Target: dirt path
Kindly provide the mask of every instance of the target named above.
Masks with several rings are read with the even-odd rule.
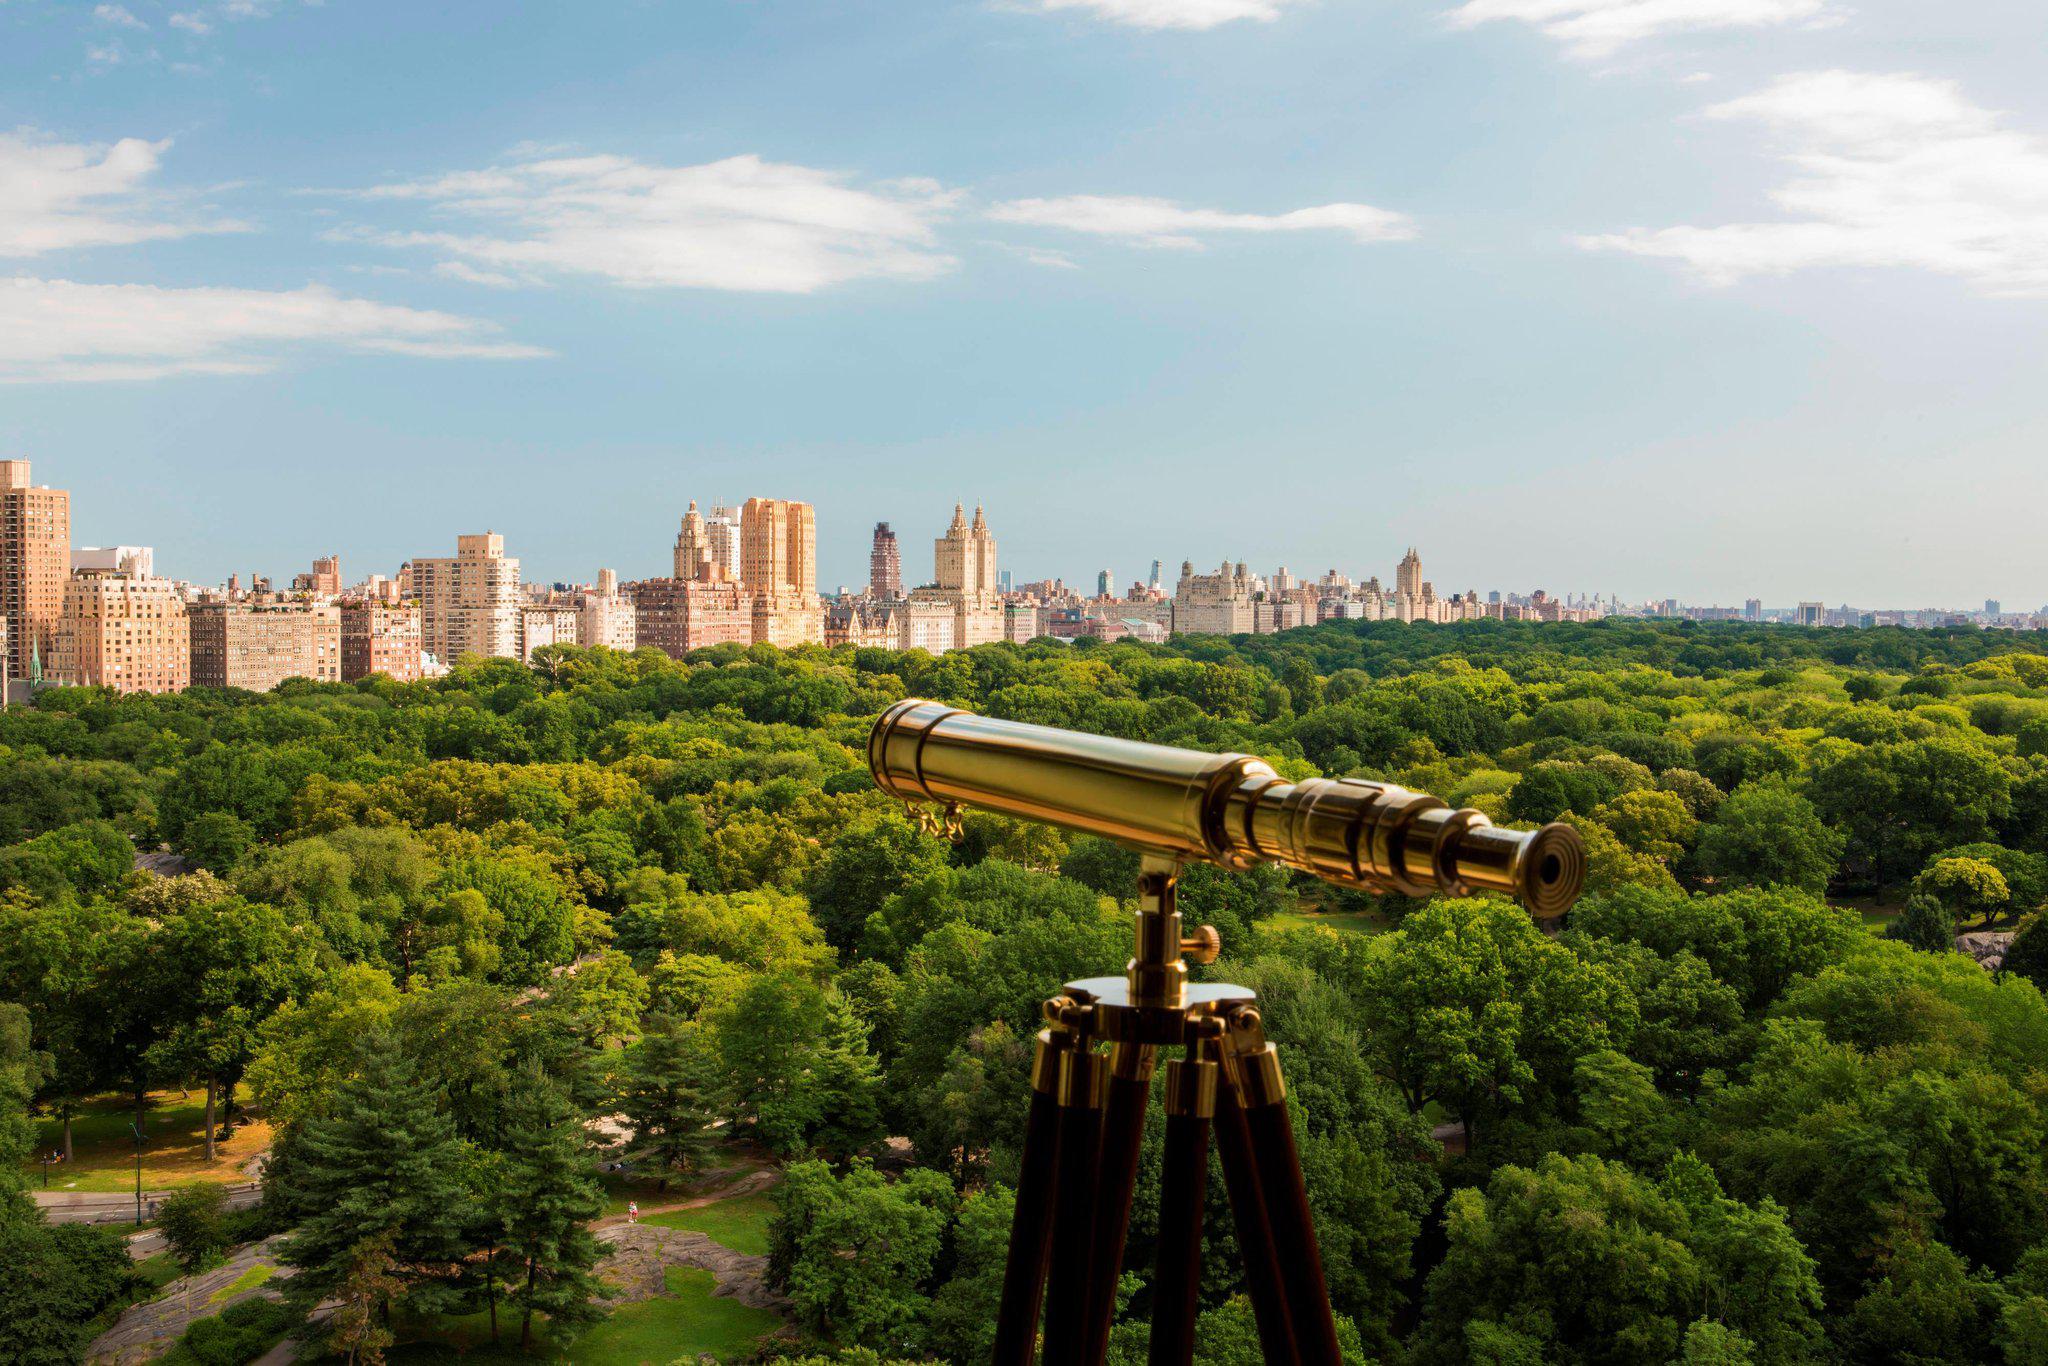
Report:
[[[747,1171],[721,1186],[700,1194],[661,1203],[643,1206],[639,1212],[642,1217],[703,1207],[729,1199],[765,1190],[780,1181],[780,1173],[769,1168],[755,1168]],[[599,1230],[627,1224],[627,1216],[620,1214],[603,1216],[592,1226]]]

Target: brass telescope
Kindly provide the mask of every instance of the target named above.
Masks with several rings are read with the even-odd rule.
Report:
[[[1515,896],[1534,915],[1545,920],[1563,914],[1579,896],[1586,864],[1577,831],[1556,823],[1530,833],[1501,829],[1477,810],[1452,810],[1437,798],[1389,784],[1350,779],[1286,782],[1261,759],[1241,754],[1211,754],[985,717],[912,698],[890,708],[875,723],[867,748],[872,772],[882,790],[905,802],[974,807],[1109,838],[1148,854],[1239,869],[1274,861],[1342,886],[1417,896],[1460,896],[1491,891]]]
[[[1558,823],[1527,833],[1494,827],[1486,816],[1389,783],[1315,778],[1291,784],[1253,755],[1203,753],[991,718],[915,698],[886,710],[869,736],[868,761],[878,786],[916,812],[922,828],[958,834],[958,808],[969,806],[1113,839],[1139,851],[1135,953],[1122,975],[1079,979],[1045,1002],[995,1338],[996,1366],[1030,1366],[1041,1347],[1048,1366],[1102,1363],[1110,1337],[1156,1056],[1161,1046],[1182,1050],[1164,1066],[1165,1137],[1148,1362],[1153,1366],[1187,1366],[1194,1350],[1204,1201],[1213,1134],[1267,1366],[1341,1366],[1338,1340],[1274,1046],[1265,1039],[1256,997],[1242,986],[1189,982],[1183,954],[1210,963],[1222,948],[1212,927],[1185,938],[1176,902],[1179,869],[1191,861],[1238,869],[1274,862],[1343,886],[1415,896],[1513,895],[1537,918],[1561,916],[1577,899],[1586,871],[1578,832]]]

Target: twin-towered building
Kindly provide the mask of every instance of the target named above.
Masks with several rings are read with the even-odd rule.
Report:
[[[956,504],[951,524],[934,543],[934,581],[903,593],[897,539],[887,522],[875,528],[869,591],[865,596],[833,603],[825,620],[825,643],[901,649],[924,649],[935,653],[1003,640],[1007,636],[1005,604],[997,564],[997,544],[979,505],[969,523],[962,505]]]

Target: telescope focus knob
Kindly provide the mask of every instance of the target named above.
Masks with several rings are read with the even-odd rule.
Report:
[[[1202,925],[1191,935],[1181,938],[1178,949],[1183,956],[1201,966],[1212,963],[1221,955],[1222,947],[1220,934],[1212,925]]]

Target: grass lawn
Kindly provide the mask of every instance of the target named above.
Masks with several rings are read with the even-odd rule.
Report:
[[[706,1270],[672,1267],[664,1272],[669,1297],[660,1297],[624,1307],[571,1343],[565,1358],[578,1366],[662,1366],[679,1358],[688,1361],[705,1352],[726,1359],[748,1354],[760,1338],[781,1326],[781,1319],[767,1311],[747,1307],[729,1298],[714,1297],[715,1278]]]
[[[1903,911],[1903,903],[1882,900],[1873,896],[1834,898],[1831,903],[1841,908],[1851,910],[1858,914],[1866,928],[1874,934],[1882,934]]]
[[[668,1268],[665,1273],[667,1295],[620,1307],[605,1320],[562,1347],[537,1330],[533,1353],[520,1351],[517,1311],[500,1308],[501,1343],[489,1343],[486,1315],[469,1315],[387,1351],[387,1359],[395,1366],[452,1366],[543,1360],[582,1366],[659,1366],[709,1353],[726,1360],[747,1356],[761,1337],[782,1326],[776,1315],[712,1295],[716,1280],[709,1272],[690,1268]]]
[[[270,1127],[262,1121],[239,1122],[231,1139],[217,1146],[217,1161],[206,1164],[203,1143],[204,1091],[167,1091],[151,1092],[144,1122],[143,1181],[146,1189],[159,1189],[195,1181],[246,1181],[239,1164],[269,1146]],[[129,1097],[105,1096],[88,1101],[73,1117],[74,1161],[52,1165],[50,1189],[92,1192],[132,1191],[135,1179],[135,1151],[131,1133],[132,1103]],[[41,1154],[61,1146],[61,1122],[47,1116],[39,1121],[34,1152]],[[22,1164],[33,1189],[41,1189],[43,1171],[39,1160]]]
[[[266,1264],[259,1264],[250,1267],[229,1284],[214,1292],[209,1299],[209,1303],[218,1304],[234,1296],[261,1286],[273,1277],[276,1268]]]
[[[701,1207],[643,1216],[644,1223],[701,1232],[723,1246],[745,1255],[764,1256],[768,1253],[767,1226],[775,1211],[774,1199],[766,1192],[754,1192]]]
[[[1261,923],[1275,928],[1290,929],[1319,925],[1342,933],[1375,934],[1386,933],[1391,928],[1370,911],[1311,912],[1310,911],[1276,913]]]
[[[150,1294],[143,1294],[143,1298],[148,1298],[184,1274],[178,1267],[178,1260],[165,1250],[145,1257],[135,1265],[135,1272],[150,1288]]]

